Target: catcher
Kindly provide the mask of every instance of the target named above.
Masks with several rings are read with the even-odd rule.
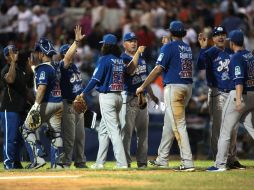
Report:
[[[38,154],[37,147],[39,146],[38,141],[35,134],[35,130],[40,126],[42,122],[47,122],[49,128],[48,133],[49,137],[51,141],[51,168],[63,168],[63,144],[61,134],[61,122],[63,107],[62,99],[59,81],[58,74],[55,69],[52,65],[52,56],[57,53],[54,48],[52,43],[46,39],[40,39],[38,43],[36,43],[35,50],[34,54],[40,63],[36,65],[34,69],[35,75],[35,87],[36,97],[35,102],[28,114],[28,115],[22,128],[22,134],[27,146],[28,152],[32,153],[30,157],[32,163],[26,168],[31,169],[37,169],[45,165],[46,163],[45,159]]]

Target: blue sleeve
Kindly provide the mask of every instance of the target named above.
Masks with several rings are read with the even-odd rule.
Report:
[[[206,67],[206,60],[205,53],[207,49],[208,48],[202,48],[199,53],[197,61],[197,66],[198,70],[204,70]]]
[[[50,69],[49,71],[48,67],[42,66],[43,67],[39,67],[36,73],[37,77],[36,76],[36,81],[37,85],[47,85],[50,81],[50,75],[49,77],[50,73]]]
[[[93,79],[91,79],[86,87],[83,91],[84,94],[86,94],[90,92],[96,85],[98,81]]]
[[[105,75],[105,69],[106,71],[105,67],[106,69],[106,63],[103,63],[103,60],[105,59],[99,59],[98,64],[97,62],[97,66],[94,71],[92,78],[93,79],[99,82],[101,82]]]
[[[233,56],[231,59],[231,63],[233,67],[233,79],[235,83],[235,85],[244,84],[244,68],[243,59],[239,56]]]
[[[169,46],[165,45],[161,48],[160,53],[157,59],[156,64],[156,65],[160,65],[164,70],[168,69],[168,64],[170,56],[170,54],[172,50],[170,50]]]

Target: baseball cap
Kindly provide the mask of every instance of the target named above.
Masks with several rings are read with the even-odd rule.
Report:
[[[111,34],[107,34],[103,36],[103,40],[98,43],[109,44],[113,45],[117,44],[117,39],[115,35]]]
[[[37,42],[36,42],[34,50],[37,51],[39,51],[43,53],[48,56],[53,56],[51,55],[57,54],[55,49],[54,48],[52,43],[46,38],[39,38],[41,39]]]
[[[244,42],[244,35],[242,31],[238,29],[239,30],[234,30],[230,32],[228,37],[227,39],[233,42],[237,45],[242,46]]]
[[[180,21],[177,20],[170,22],[169,26],[169,30],[172,32],[178,32],[185,31],[185,29],[183,23]]]
[[[6,46],[3,50],[4,54],[4,56],[8,56],[9,54],[9,50],[12,49],[15,54],[17,51],[17,49],[15,45],[10,45]]]
[[[128,34],[127,32],[124,36],[123,40],[125,41],[129,41],[135,39],[136,41],[137,38],[135,34],[136,33],[130,32]]]
[[[59,49],[59,51],[61,55],[65,55],[68,50],[70,47],[70,45],[69,44],[66,44],[62,45]]]
[[[222,26],[217,26],[219,27],[214,27],[212,34],[214,36],[221,34],[227,34],[227,33],[224,27]]]

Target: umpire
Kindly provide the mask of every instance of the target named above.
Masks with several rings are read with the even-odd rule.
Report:
[[[3,128],[4,136],[4,145],[3,143],[4,150],[3,154],[4,160],[4,169],[18,169],[23,167],[20,162],[21,156],[21,148],[23,144],[22,136],[19,131],[19,126],[23,125],[23,119],[22,115],[25,111],[26,99],[26,85],[28,81],[27,73],[17,63],[19,53],[14,45],[10,45],[4,48],[4,56],[7,63],[1,72],[1,79],[4,85],[3,94],[1,108],[0,107],[1,115],[1,120]]]

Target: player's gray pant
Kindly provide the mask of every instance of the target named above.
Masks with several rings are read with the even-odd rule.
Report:
[[[244,108],[240,113],[236,109],[236,92],[237,91],[233,90],[229,93],[229,96],[227,100],[223,109],[222,118],[222,123],[219,140],[218,143],[218,153],[217,153],[215,166],[219,168],[225,168],[226,166],[230,144],[231,136],[232,131],[236,128],[238,122],[242,122],[246,129],[254,140],[254,130],[253,126],[254,114],[254,92],[247,92],[247,94],[243,94],[243,98]]]
[[[52,163],[56,164],[60,164],[64,163],[63,144],[62,138],[61,135],[61,123],[63,108],[63,103],[61,102],[59,103],[42,103],[40,107],[40,111],[42,122],[42,123],[46,122],[48,125],[49,129],[48,133],[49,137],[51,140],[51,146],[55,153],[54,155],[51,155],[51,159]],[[22,129],[22,133],[24,140],[28,143],[34,158],[35,159],[30,161],[40,163],[45,161],[43,158],[39,157],[36,149],[37,145],[37,139],[34,131],[29,130],[27,119],[26,120]]]
[[[220,132],[221,127],[222,115],[222,111],[226,101],[229,95],[229,93],[225,93],[220,91],[216,88],[209,88],[208,97],[208,102],[210,115],[212,120],[211,139],[211,147],[214,160],[215,160],[217,152],[217,149]],[[237,152],[236,150],[237,132],[239,124],[237,122],[236,126],[237,125],[232,132],[232,134],[228,158],[228,162],[234,163],[233,162],[237,160],[238,160],[236,156]]]
[[[97,155],[97,159],[96,163],[98,164],[101,163],[100,158],[101,157],[105,158],[105,155],[102,155],[107,151],[105,147],[107,146],[108,148],[108,137],[111,141],[113,146],[114,155],[116,159],[117,165],[117,166],[121,167],[122,166],[127,166],[127,162],[125,154],[121,136],[120,121],[120,112],[122,104],[122,98],[121,93],[100,93],[99,96],[100,108],[102,116],[102,122],[104,122],[99,125],[98,131],[99,145],[99,150]]]
[[[123,117],[121,122],[123,139],[123,143],[125,151],[128,164],[130,164],[132,160],[131,161],[130,148],[133,131],[134,130],[136,131],[137,141],[137,155],[136,153],[137,164],[147,164],[148,139],[148,113],[147,106],[145,109],[141,110],[138,106],[138,98],[134,96],[127,95],[123,95],[123,98],[127,100],[125,101],[123,105],[121,111],[121,116]],[[128,96],[126,98],[124,96]]]
[[[86,159],[84,153],[85,143],[85,139],[84,118],[84,113],[80,114],[76,113],[71,102],[69,104],[67,100],[63,100],[64,109],[63,111],[62,124],[63,144],[65,156],[65,164],[67,165],[71,165],[72,161],[72,157],[74,153],[74,155],[75,163],[82,163],[86,162]]]
[[[158,156],[156,160],[163,165],[168,165],[168,155],[175,136],[180,150],[180,154],[183,166],[187,167],[192,167],[194,166],[192,158],[192,155],[190,147],[189,139],[186,127],[185,113],[185,109],[190,99],[192,92],[192,85],[178,84],[168,84],[164,89],[164,100],[166,105],[166,109],[164,119],[164,124],[161,142],[158,152]]]

